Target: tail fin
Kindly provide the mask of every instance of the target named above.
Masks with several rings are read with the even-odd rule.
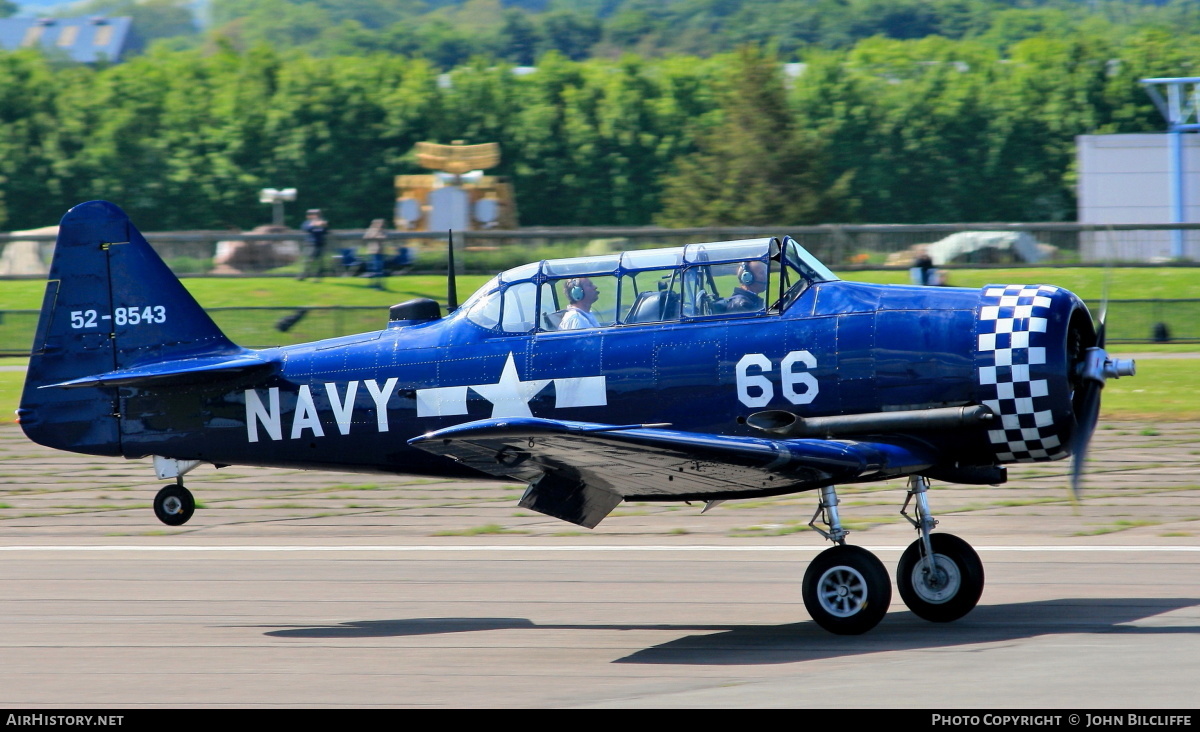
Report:
[[[128,370],[159,362],[234,355],[245,351],[229,341],[117,206],[100,200],[76,205],[62,218],[18,416],[25,433],[36,442],[60,449],[103,455],[121,455],[119,394],[115,388],[89,385],[76,388],[56,388],[71,381],[92,383],[82,377]]]

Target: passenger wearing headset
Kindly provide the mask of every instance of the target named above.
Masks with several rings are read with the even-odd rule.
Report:
[[[738,284],[727,298],[717,301],[715,310],[719,312],[732,313],[757,311],[765,309],[765,302],[760,293],[765,292],[768,286],[768,274],[767,265],[761,261],[754,260],[741,263],[737,272]]]
[[[582,277],[565,280],[563,287],[569,306],[559,325],[559,330],[598,328],[600,324],[595,315],[590,312],[591,306],[597,301],[599,294],[598,290],[589,278]]]

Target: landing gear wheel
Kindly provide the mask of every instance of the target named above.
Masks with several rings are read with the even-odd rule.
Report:
[[[160,521],[171,526],[178,526],[184,524],[192,517],[195,507],[193,496],[183,485],[171,484],[162,488],[155,497],[153,505],[155,514]]]
[[[817,556],[809,565],[805,573],[802,586],[804,603],[811,616],[822,628],[839,635],[857,635],[874,628],[886,614],[891,598],[891,583],[885,567],[875,555],[858,546],[840,545],[828,549]]]
[[[902,600],[915,615],[932,622],[951,622],[964,616],[974,608],[980,599],[984,584],[984,572],[982,563],[974,549],[965,541],[956,536],[948,534],[930,534],[930,540],[934,556],[935,571],[931,572],[928,563],[922,558],[922,541],[919,539],[909,546],[902,555],[897,567],[897,586]]]

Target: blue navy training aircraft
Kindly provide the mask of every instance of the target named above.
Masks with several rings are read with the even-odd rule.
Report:
[[[195,504],[181,477],[201,463],[449,476],[490,475],[529,484],[519,505],[591,529],[622,501],[699,501],[709,508],[725,500],[817,491],[812,527],[835,544],[809,563],[801,588],[806,607],[819,625],[839,635],[865,632],[880,622],[892,598],[889,575],[877,556],[847,543],[835,486],[907,476],[909,495],[900,510],[919,533],[898,564],[897,583],[903,601],[917,616],[943,623],[973,610],[982,592],[985,571],[974,549],[953,534],[935,533],[928,481],[999,485],[1007,479],[1004,464],[1056,460],[1074,454],[1073,490],[1098,413],[1100,389],[1108,378],[1134,374],[1133,363],[1107,357],[1102,314],[1098,328],[1082,301],[1068,290],[1046,285],[991,285],[978,289],[884,286],[842,281],[791,238],[765,238],[537,262],[502,272],[446,317],[432,299],[395,305],[383,331],[255,351],[230,342],[117,207],[100,201],[75,206],[62,221],[18,416],[26,435],[45,446],[87,454],[153,460],[159,478],[175,478],[154,499],[155,513],[170,526],[188,521]]]

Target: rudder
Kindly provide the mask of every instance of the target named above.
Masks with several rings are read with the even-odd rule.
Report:
[[[56,388],[51,386],[84,376],[114,371],[157,361],[236,353],[242,350],[229,341],[152,248],[120,208],[106,201],[93,201],[75,206],[62,218],[18,416],[25,433],[37,443],[71,451],[107,455],[121,455],[118,390],[110,387]]]

